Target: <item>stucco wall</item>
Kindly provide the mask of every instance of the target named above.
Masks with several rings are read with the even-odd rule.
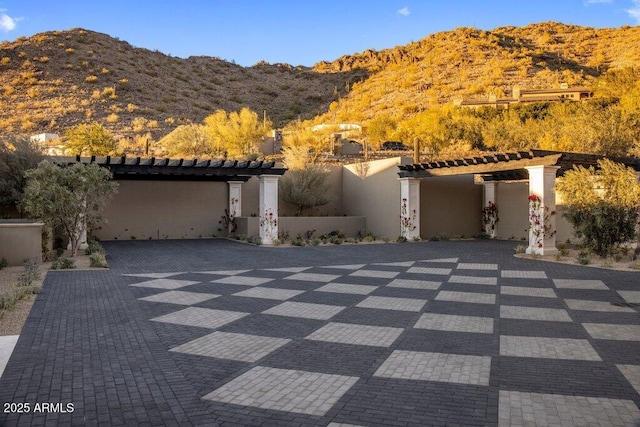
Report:
[[[347,215],[366,216],[367,230],[380,237],[396,238],[400,233],[399,217],[400,213],[400,184],[398,180],[398,166],[401,162],[401,158],[397,157],[365,163],[348,165],[343,167],[342,187],[343,191],[343,210]]]
[[[527,180],[519,182],[500,182],[497,186],[497,203],[500,221],[497,226],[498,239],[509,239],[513,238],[520,241],[523,237],[528,240],[528,196],[529,188]],[[572,234],[573,228],[562,215],[564,209],[562,205],[562,199],[556,194],[557,211],[556,218],[556,241],[559,243],[565,242],[568,238],[575,242],[576,238]]]
[[[42,260],[42,228],[44,224],[36,221],[18,220],[0,220],[0,259],[5,258],[9,266],[22,265],[25,260],[30,259],[35,259],[39,264]]]
[[[104,214],[108,221],[93,233],[101,240],[153,239],[176,238],[204,238],[222,234],[218,229],[218,222],[228,204],[228,184],[223,182],[147,181],[119,181],[118,192],[106,207]]]
[[[423,239],[444,235],[450,238],[458,236],[470,237],[479,233],[482,229],[482,186],[475,185],[472,175],[435,177],[422,179],[420,186],[421,235]]]
[[[278,224],[279,228],[279,233],[286,232],[291,238],[304,233],[310,230],[315,230],[313,236],[317,237],[323,234],[327,234],[333,231],[343,231],[347,237],[353,237],[357,236],[359,232],[366,229],[366,218],[362,216],[318,217],[286,217],[280,216]],[[243,217],[238,219],[238,235],[255,236],[259,234],[259,217]]]

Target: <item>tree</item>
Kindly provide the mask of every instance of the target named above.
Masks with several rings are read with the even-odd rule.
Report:
[[[565,173],[564,178],[556,184],[556,190],[560,192],[567,206],[567,210],[564,215],[574,227],[576,236],[584,239],[584,244],[596,254],[602,256],[610,255],[618,245],[634,240],[636,233],[635,228],[638,221],[638,205],[640,201],[640,186],[637,182],[634,170],[606,159],[598,161],[598,170],[592,167],[586,168],[579,166]]]
[[[283,151],[285,164],[290,169],[297,169],[308,164],[317,164],[319,156],[327,149],[327,141],[330,136],[325,133],[321,132],[317,134],[313,131],[311,125],[307,122],[296,121],[285,128],[284,147]]]
[[[38,148],[37,144],[27,139],[16,139],[11,142],[0,143],[0,207],[16,207],[19,201],[26,183],[25,172],[30,169],[36,167],[43,158],[43,156]]]
[[[90,124],[81,124],[74,127],[65,132],[66,141],[64,148],[65,153],[76,155],[88,155],[103,156],[115,154],[117,150],[117,142],[112,135],[109,130],[100,124],[95,122]]]
[[[165,149],[168,156],[172,157],[189,158],[193,158],[212,157],[215,153],[211,141],[203,125],[193,124],[179,126],[159,141],[159,145]]]
[[[61,228],[71,244],[72,257],[76,255],[83,229],[90,230],[103,220],[101,212],[107,202],[116,193],[117,183],[111,181],[112,175],[107,169],[94,164],[85,165],[77,162],[71,166],[62,167],[45,160],[39,163],[37,167],[26,172],[27,182],[21,202],[21,207],[30,217],[42,219],[51,229]]]
[[[283,200],[296,206],[297,207],[296,216],[300,216],[305,209],[325,205],[331,201],[330,191],[330,187],[326,182],[329,173],[317,165],[307,165],[305,168],[290,170],[280,180],[280,192]]]
[[[238,112],[234,112],[228,113],[223,110],[218,110],[204,119],[204,125],[205,133],[212,143],[212,147],[219,153],[224,152],[229,157],[234,158],[249,155],[255,151],[259,142],[271,129],[271,123],[267,121],[264,122],[260,121],[256,113],[245,107]]]

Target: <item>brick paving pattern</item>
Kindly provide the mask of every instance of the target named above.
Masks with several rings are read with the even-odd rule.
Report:
[[[0,403],[30,402],[73,403],[74,412],[0,413],[0,425],[276,425],[280,426],[453,425],[634,425],[640,421],[640,309],[618,304],[640,301],[638,273],[626,273],[513,258],[513,242],[462,241],[296,248],[265,248],[224,240],[106,242],[110,271],[50,272],[0,382]]]

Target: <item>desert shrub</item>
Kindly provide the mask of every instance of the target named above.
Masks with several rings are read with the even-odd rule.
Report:
[[[606,159],[598,161],[599,171],[592,167],[586,168],[579,166],[565,173],[564,179],[556,184],[556,188],[563,196],[567,206],[564,215],[573,226],[577,237],[583,238],[584,247],[603,257],[612,254],[619,245],[633,240],[636,234],[635,229],[638,219],[638,212],[637,207],[640,200],[640,184],[637,183],[634,170]]]
[[[7,267],[8,263],[5,257],[2,257],[2,259],[0,259],[0,270],[1,270],[6,267]]]
[[[31,284],[40,278],[39,263],[36,259],[29,259],[24,262],[23,266],[23,270],[18,278],[18,285],[24,287],[33,285]]]
[[[71,269],[75,268],[75,260],[65,257],[64,258],[60,258],[55,260],[52,264],[51,269]]]
[[[102,252],[94,252],[96,253],[92,253],[89,257],[91,267],[102,268],[107,268],[109,267],[104,253]]]
[[[290,170],[284,177],[280,179],[280,189],[283,200],[296,206],[296,216],[301,216],[304,210],[312,207],[323,206],[331,201],[330,188],[326,181],[328,176],[328,172],[317,166],[309,164],[306,168]]]

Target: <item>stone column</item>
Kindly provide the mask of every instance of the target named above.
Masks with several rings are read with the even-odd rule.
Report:
[[[400,205],[400,217],[401,225],[400,230],[401,236],[409,240],[413,240],[420,239],[420,178],[407,178],[399,178],[400,184],[400,194],[401,198]]]
[[[483,183],[483,197],[484,201],[483,206],[485,208],[489,208],[493,203],[497,208],[497,181],[487,181]],[[494,218],[493,223],[493,229],[490,224],[483,224],[484,228],[484,232],[491,238],[495,238],[499,235],[497,229],[498,225],[497,218]]]
[[[529,245],[526,251],[527,254],[547,255],[557,253],[556,242],[556,214],[555,187],[556,173],[560,166],[530,166],[526,168],[529,174],[529,206],[531,206],[531,197],[539,199],[539,208],[536,212],[532,212],[529,208]],[[536,219],[532,218],[533,213]],[[533,223],[537,219],[538,223]]]
[[[242,181],[228,181],[229,191],[228,218],[229,216],[229,232],[231,233],[235,231],[234,219],[242,215]]]
[[[260,205],[259,232],[262,244],[269,245],[273,244],[278,237],[278,175],[259,175],[259,201]]]

